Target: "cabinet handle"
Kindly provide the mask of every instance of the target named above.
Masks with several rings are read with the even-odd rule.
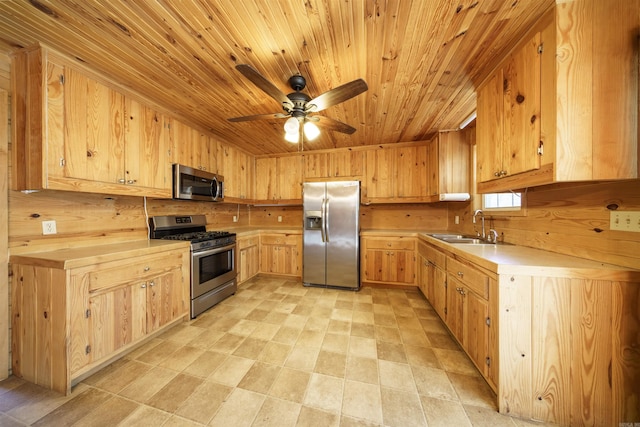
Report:
[[[153,287],[154,285],[155,287],[155,283],[156,282],[153,281],[149,282],[149,286]]]
[[[124,184],[125,183],[125,179],[120,179],[119,178],[118,183]]]
[[[150,267],[149,266],[145,266],[144,269],[145,273],[146,272],[150,270]]]
[[[508,174],[506,170],[501,170],[500,172],[500,176],[506,176]]]
[[[457,274],[461,279],[464,275],[464,273],[460,271],[458,271]]]
[[[136,180],[129,180],[128,179],[127,184],[134,184],[138,181]]]
[[[146,283],[143,283],[141,286],[141,288],[146,288]]]
[[[456,287],[456,291],[460,293],[461,293],[462,289],[461,287]]]

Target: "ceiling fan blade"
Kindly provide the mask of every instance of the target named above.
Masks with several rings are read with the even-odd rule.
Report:
[[[353,134],[356,130],[356,129],[344,123],[328,117],[327,116],[311,116],[306,118],[306,120],[312,121],[320,127],[333,131],[335,131],[347,134]]]
[[[235,68],[239,71],[259,88],[270,96],[285,107],[293,108],[293,105],[287,96],[251,66],[247,64],[238,64]]]
[[[258,120],[271,119],[279,119],[289,117],[289,114],[277,113],[267,114],[255,115],[239,117],[231,118],[227,119],[228,121],[233,122],[238,122]]]
[[[345,101],[358,95],[366,91],[368,87],[365,81],[361,79],[358,79],[330,90],[309,101],[306,108],[307,112],[314,112],[321,111],[327,108]]]

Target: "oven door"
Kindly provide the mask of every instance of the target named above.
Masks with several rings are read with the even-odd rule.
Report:
[[[234,279],[237,275],[235,259],[235,253],[236,247],[235,243],[227,246],[209,249],[192,254],[191,277],[191,298],[194,299]]]

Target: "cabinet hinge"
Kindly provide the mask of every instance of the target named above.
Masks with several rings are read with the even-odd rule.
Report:
[[[537,150],[537,154],[542,156],[544,152],[544,145],[543,141],[540,141],[539,144],[539,146]]]
[[[64,74],[61,74],[59,77],[59,81],[61,85],[64,85],[65,81],[65,77]]]
[[[91,310],[89,309],[88,308],[85,312],[85,318],[89,318],[91,315]]]
[[[491,321],[490,317],[486,317],[485,322],[487,326],[491,326]]]
[[[66,162],[64,158],[60,158],[59,165],[60,163],[60,167],[64,167],[66,163]]]
[[[444,311],[443,309],[445,316],[447,313],[447,307],[444,307]]]
[[[487,366],[490,366],[491,364],[491,359],[490,357],[486,357],[485,362]]]
[[[538,47],[537,51],[538,51],[539,54],[542,54],[543,52],[543,44],[541,43]]]

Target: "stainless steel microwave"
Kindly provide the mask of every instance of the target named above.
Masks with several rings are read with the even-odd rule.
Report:
[[[178,164],[173,164],[173,199],[204,201],[224,201],[224,181],[223,176],[214,174],[210,172],[201,170]]]

